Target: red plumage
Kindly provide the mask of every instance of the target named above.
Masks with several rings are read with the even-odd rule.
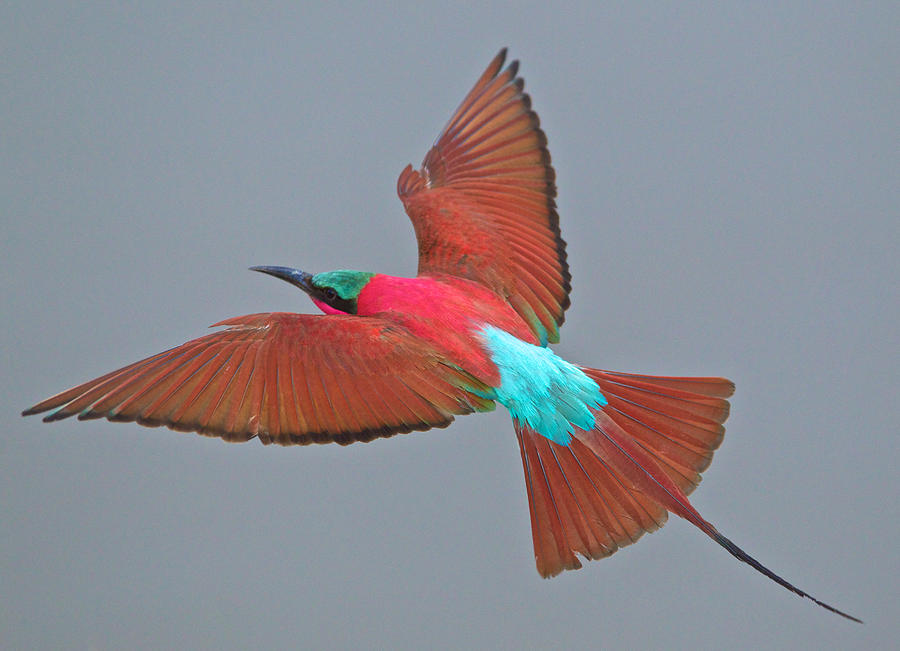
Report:
[[[216,324],[227,328],[125,367],[50,398],[26,410],[25,415],[53,410],[44,420],[57,420],[74,415],[83,420],[103,417],[116,421],[135,421],[148,426],[166,425],[173,429],[217,436],[229,441],[245,441],[257,436],[263,443],[298,444],[366,441],[398,433],[447,426],[455,415],[494,408],[492,403],[473,393],[488,391],[488,386],[452,364],[431,345],[391,322],[382,319],[273,313],[233,318]]]
[[[448,425],[456,415],[492,409],[507,379],[481,334],[487,327],[514,337],[519,351],[539,360],[538,347],[557,340],[569,301],[570,277],[555,204],[556,186],[545,139],[514,62],[504,69],[505,49],[493,60],[451,118],[417,172],[409,165],[401,174],[396,188],[415,229],[420,256],[417,278],[401,278],[358,272],[336,272],[334,284],[320,284],[315,275],[280,267],[256,268],[300,286],[327,315],[321,316],[275,313],[238,317],[216,324],[225,328],[80,385],[32,406],[23,415],[51,412],[44,420],[105,418],[218,436],[228,441],[259,440],[283,445],[334,442],[344,444]],[[687,519],[741,560],[792,591],[853,620],[777,576],[724,537],[692,507],[686,496],[697,486],[723,436],[733,385],[726,379],[642,376],[569,366],[593,389],[592,379],[605,402],[592,406],[593,428],[574,428],[571,442],[565,446],[524,423],[514,422],[525,472],[537,569],[545,577],[582,566],[578,557],[603,558],[663,525],[669,511]]]
[[[537,115],[531,109],[530,99],[523,91],[524,81],[517,77],[518,62],[502,70],[506,50],[497,55],[453,115],[425,159],[419,173],[407,166],[398,179],[398,193],[415,228],[419,249],[419,274],[446,274],[476,281],[504,297],[543,342],[557,343],[565,309],[569,306],[570,276],[555,203],[555,175]]]
[[[529,496],[537,565],[542,576],[553,576],[563,570],[581,567],[575,553],[590,559],[602,558],[635,541],[644,533],[656,530],[665,522],[669,510],[696,523],[702,522],[685,497],[699,482],[699,473],[708,466],[725,430],[721,426],[728,414],[727,396],[733,392],[733,384],[720,378],[659,378],[583,369],[600,387],[609,404],[596,414],[598,427],[615,438],[576,429],[571,446],[558,445],[525,427],[517,426]],[[634,465],[622,462],[628,454],[640,458],[641,464],[661,485],[634,471]]]

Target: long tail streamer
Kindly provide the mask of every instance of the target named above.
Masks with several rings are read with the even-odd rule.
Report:
[[[765,567],[726,537],[696,511],[687,498],[722,439],[732,383],[716,378],[656,378],[582,369],[597,382],[609,402],[604,408],[595,412],[595,427],[589,431],[577,429],[569,446],[554,443],[521,424],[516,423],[526,477],[537,568],[545,578],[582,565],[575,554],[590,559],[602,558],[663,525],[668,511],[688,520],[737,558],[785,588],[844,618],[857,622],[862,621],[812,596]]]

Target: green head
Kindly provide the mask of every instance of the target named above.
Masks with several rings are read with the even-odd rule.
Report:
[[[258,266],[250,269],[274,276],[291,283],[306,292],[318,307],[327,313],[336,313],[357,314],[357,300],[362,290],[375,274],[371,272],[340,270],[320,273],[315,275],[293,268],[274,266]]]

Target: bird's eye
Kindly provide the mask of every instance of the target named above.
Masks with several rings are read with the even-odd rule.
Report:
[[[324,289],[323,293],[325,298],[329,300],[333,300],[337,298],[336,291],[332,288],[329,287]]]

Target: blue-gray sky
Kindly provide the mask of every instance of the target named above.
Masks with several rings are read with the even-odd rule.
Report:
[[[7,648],[549,648],[890,648],[900,620],[898,569],[898,232],[900,12],[896,3],[663,4],[393,3],[381,10],[337,4],[113,5],[19,2],[0,8],[3,305],[0,482],[0,646]],[[796,585],[868,621],[858,627],[792,595],[741,564],[681,519],[608,559],[546,582],[536,574],[518,448],[506,412],[459,419],[450,429],[363,444],[282,449],[103,422],[45,424],[17,413],[44,396],[197,336],[222,318],[261,311],[314,309],[297,290],[245,269],[254,264],[287,264],[315,271],[351,267],[411,276],[415,268],[415,238],[393,188],[406,163],[418,163],[450,113],[498,48],[510,45],[550,140],[574,288],[559,353],[574,361],[603,368],[659,374],[724,374],[738,383],[728,433],[693,502],[725,534]]]

